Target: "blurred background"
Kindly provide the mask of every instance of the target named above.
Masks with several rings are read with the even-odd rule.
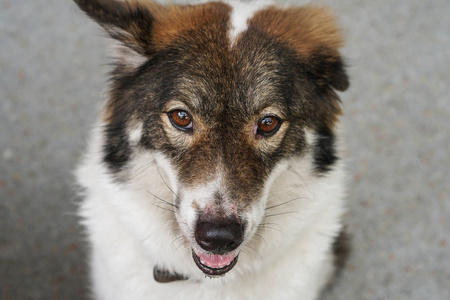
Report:
[[[347,222],[352,238],[353,255],[335,285],[327,291],[324,299],[354,300],[375,299],[441,300],[450,299],[450,72],[450,1],[397,0],[320,0],[313,3],[329,5],[334,9],[345,32],[347,46],[343,51],[349,66],[352,87],[342,95],[348,152],[349,189]],[[100,95],[106,84],[107,62],[106,40],[98,26],[91,21],[69,0],[0,0],[0,299],[87,299],[86,248],[76,215],[77,191],[72,172],[85,146],[87,136],[101,105]]]

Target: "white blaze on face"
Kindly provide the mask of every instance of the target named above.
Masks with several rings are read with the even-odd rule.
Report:
[[[244,244],[248,242],[253,236],[263,218],[265,210],[268,194],[275,179],[287,169],[287,161],[280,161],[267,179],[263,190],[259,199],[253,199],[252,205],[246,206],[244,211],[238,211],[238,206],[236,202],[241,199],[231,199],[228,192],[232,187],[227,186],[225,178],[225,167],[219,164],[216,166],[215,177],[211,180],[201,183],[196,186],[183,186],[179,179],[176,171],[173,167],[168,159],[162,154],[155,154],[154,156],[157,163],[161,170],[162,176],[169,177],[168,183],[179,197],[178,207],[176,217],[181,230],[186,238],[189,240],[194,248],[200,250],[196,244],[194,234],[199,215],[197,213],[213,213],[219,210],[229,215],[237,215],[247,224],[244,235]],[[218,193],[221,197],[221,201],[219,205],[215,202]]]
[[[248,27],[248,20],[252,18],[256,12],[274,3],[271,1],[260,1],[242,2],[235,0],[231,0],[227,3],[232,6],[231,23],[232,26],[229,35],[231,42],[233,45],[237,38],[241,33],[246,31]]]
[[[217,176],[212,181],[206,182],[195,187],[189,187],[181,188],[180,197],[182,197],[181,201],[180,201],[178,214],[180,221],[186,224],[193,230],[195,226],[197,219],[197,210],[204,211],[208,207],[212,206],[215,198],[215,194],[221,191],[223,184],[223,177],[221,172],[218,172]]]
[[[214,180],[207,182],[196,187],[187,188],[183,189],[183,193],[184,199],[189,199],[190,204],[194,202],[201,208],[205,208],[214,197],[215,193],[219,191],[222,184],[221,176],[219,174]]]

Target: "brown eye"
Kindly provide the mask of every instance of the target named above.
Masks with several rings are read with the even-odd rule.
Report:
[[[264,136],[270,136],[274,134],[279,128],[281,124],[282,123],[280,119],[274,116],[266,116],[258,123],[257,134],[260,134]]]
[[[183,110],[178,110],[178,109],[172,111],[168,113],[169,118],[173,126],[180,130],[185,131],[192,129],[192,119],[191,115],[187,112]]]

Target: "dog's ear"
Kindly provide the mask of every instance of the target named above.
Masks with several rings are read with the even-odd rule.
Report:
[[[102,26],[109,35],[118,42],[118,49],[119,59],[126,60],[134,64],[143,60],[145,56],[151,53],[152,49],[152,32],[154,19],[149,9],[145,6],[136,2],[121,2],[113,0],[74,0],[79,7],[90,17],[95,20],[98,24]]]
[[[314,50],[310,58],[311,65],[313,66],[313,74],[318,78],[325,80],[325,82],[335,89],[339,91],[344,91],[348,89],[349,85],[349,79],[347,74],[345,70],[345,64],[342,58],[337,50],[330,49],[325,47],[321,47]]]
[[[289,7],[286,9],[278,9],[275,7],[270,7],[255,14],[250,23],[251,26],[264,32],[284,42],[289,47],[295,50],[303,61],[305,59],[312,68],[311,75],[320,80],[328,84],[336,90],[343,91],[347,89],[349,85],[348,77],[345,71],[345,66],[339,53],[338,49],[342,47],[343,42],[342,35],[337,25],[332,12],[326,8],[310,5],[306,5],[301,7]]]
[[[345,69],[345,64],[341,56],[339,49],[343,44],[343,37],[336,20],[331,10],[323,7],[316,7],[308,5],[298,11],[298,17],[301,19],[302,33],[298,46],[301,53],[305,53],[313,69],[314,76],[325,81],[330,86],[336,90],[341,91],[345,91],[349,86],[349,79]]]

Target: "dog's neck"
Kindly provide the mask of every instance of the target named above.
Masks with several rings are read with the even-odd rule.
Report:
[[[188,278],[183,275],[177,274],[179,273],[170,272],[166,270],[159,268],[156,265],[154,268],[154,279],[158,282],[163,283],[167,283],[175,281],[187,280]]]

